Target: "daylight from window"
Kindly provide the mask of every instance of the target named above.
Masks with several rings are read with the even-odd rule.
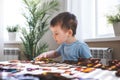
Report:
[[[120,4],[120,1],[118,0],[96,0],[96,31],[97,37],[107,37],[105,36],[110,37],[114,36],[114,34],[112,33],[114,33],[112,25],[107,22],[106,15],[111,14],[115,12],[116,8],[117,5]]]
[[[24,25],[24,21],[25,21],[22,15],[22,6],[21,2],[22,4],[21,0],[4,0],[4,8],[3,6],[4,10],[4,41],[8,41],[8,34],[7,29],[6,31],[7,26],[13,26],[18,24],[19,25]],[[18,39],[19,39],[18,35],[17,38]],[[19,34],[20,33],[16,34],[19,35]]]
[[[115,12],[111,10],[113,10],[116,8],[114,7],[120,3],[120,0],[92,0],[97,2],[95,2],[95,7],[91,7],[91,8],[95,8],[93,12],[95,12],[95,15],[93,15],[92,16],[92,18],[95,18],[94,24],[95,26],[95,30],[91,30],[93,34],[94,32],[95,36],[96,37],[107,37],[105,36],[109,37],[114,36],[113,28],[112,25],[108,24],[107,20],[106,19],[106,15],[112,12]],[[21,11],[23,4],[22,6],[22,2],[21,1],[23,0],[4,0],[4,8],[3,6],[4,10],[4,41],[8,41],[8,36],[6,28],[8,26],[12,26],[17,24],[21,26],[22,28],[25,23],[25,20],[22,15],[22,9]],[[81,5],[77,5],[83,12],[82,12],[76,11],[74,12],[80,15],[76,15],[77,17],[80,16],[81,13],[85,12],[85,10],[86,9],[89,9],[87,10],[86,11],[92,10],[90,8],[86,8],[85,6],[87,6],[84,4],[85,9],[83,9],[79,7],[81,7]],[[86,19],[86,23],[92,24],[89,22],[93,22],[91,21],[87,22],[87,21],[91,19],[88,19],[89,17],[88,18],[84,17],[86,16],[84,15],[81,16],[85,18],[86,18]],[[69,6],[69,7],[74,9],[75,11],[74,7],[75,5],[72,5],[72,3],[66,3],[70,5]],[[86,29],[84,29],[83,31],[84,34],[84,31],[85,30],[88,29],[88,25],[87,27],[86,25],[81,25],[83,26],[79,26],[84,28],[86,26]],[[91,15],[89,15],[88,14],[88,13],[89,12],[83,14],[85,14],[87,14],[89,16],[91,16]],[[88,2],[87,5],[90,4],[92,3]],[[17,36],[17,37],[20,41],[19,36]],[[84,36],[87,35],[87,33],[85,33],[86,34],[82,36]],[[83,22],[84,20],[83,24],[85,24],[85,23],[84,19]],[[80,20],[81,18],[81,17],[79,19],[81,22],[82,20]],[[92,34],[90,33],[88,33],[88,35],[89,37],[89,34]],[[79,0],[76,1],[80,2]],[[91,27],[93,26],[89,26],[89,27]],[[80,36],[82,34],[81,32]]]

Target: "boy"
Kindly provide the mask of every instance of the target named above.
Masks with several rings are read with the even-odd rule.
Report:
[[[79,57],[80,58],[90,58],[91,56],[90,50],[89,49],[87,45],[87,44],[84,43],[77,40],[76,39],[75,37],[77,25],[77,21],[75,15],[72,14],[68,12],[64,12],[59,14],[51,20],[50,25],[50,29],[52,32],[53,33],[53,37],[58,44],[60,44],[60,46],[55,50],[50,51],[40,54],[37,58],[37,59],[40,58],[38,59],[45,58],[55,58],[59,56],[62,56],[62,60],[64,61],[66,60],[70,60],[77,61]]]

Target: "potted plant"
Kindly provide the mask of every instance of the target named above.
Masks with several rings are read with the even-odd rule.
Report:
[[[16,39],[16,34],[18,30],[18,27],[20,26],[16,25],[14,26],[8,26],[7,29],[10,42],[11,41],[15,41]]]
[[[112,24],[113,26],[115,36],[120,36],[120,4],[117,9],[117,13],[115,14],[107,15],[107,19],[108,23]]]
[[[26,22],[26,27],[22,29],[22,35],[21,39],[23,44],[23,48],[24,52],[23,52],[28,60],[32,60],[33,59],[41,53],[42,53],[47,50],[48,46],[45,41],[44,43],[42,42],[41,41],[41,40],[44,35],[48,30],[48,26],[49,22],[50,19],[52,14],[56,11],[57,11],[59,7],[59,3],[58,0],[23,0],[25,7],[25,12],[23,14],[24,18],[25,16]]]

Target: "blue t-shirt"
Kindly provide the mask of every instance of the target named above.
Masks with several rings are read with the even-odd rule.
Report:
[[[87,44],[83,42],[81,42],[77,40],[78,41],[72,42],[74,43],[68,44],[64,43],[59,46],[56,50],[57,53],[62,56],[62,60],[64,61],[65,60],[70,60],[77,61],[79,57],[80,58],[89,58],[93,56],[91,54],[89,48]]]

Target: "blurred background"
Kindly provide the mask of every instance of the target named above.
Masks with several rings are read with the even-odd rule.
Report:
[[[109,24],[109,22],[107,18],[108,15],[114,15],[118,13],[119,13],[119,8],[120,0],[76,0],[54,0],[52,1],[57,1],[57,4],[53,6],[53,9],[56,8],[59,10],[52,12],[52,14],[48,20],[46,26],[49,27],[49,22],[52,18],[58,14],[58,13],[67,11],[72,13],[76,15],[78,22],[78,24],[76,38],[79,40],[85,41],[90,47],[91,49],[92,47],[99,48],[110,48],[114,51],[112,51],[112,56],[111,58],[115,59],[119,59],[120,57],[120,39],[119,35],[116,36],[114,31],[113,24]],[[19,37],[23,37],[24,40],[25,38],[25,34],[29,35],[30,35],[30,26],[27,21],[32,20],[31,13],[29,16],[29,11],[25,10],[28,8],[32,10],[33,9],[33,4],[31,3],[30,2],[29,7],[25,5],[24,1],[33,1],[33,3],[37,4],[39,1],[39,3],[36,7],[43,4],[42,0],[0,0],[0,55],[1,53],[0,59],[1,61],[5,60],[18,59],[23,60],[27,59],[28,56],[33,55],[33,53],[29,54],[29,52],[26,52],[25,45],[23,44],[25,40],[24,41]],[[40,38],[39,42],[41,43],[45,43],[47,44],[46,48],[42,49],[41,47],[42,51],[41,53],[48,50],[52,50],[57,48],[58,46],[51,36],[52,35],[50,31],[48,30],[46,31],[45,31],[43,36]],[[15,27],[16,25],[19,27],[15,37],[11,39],[10,38],[8,34],[9,32],[7,29],[7,27]],[[23,35],[22,30],[24,27],[27,32]],[[51,1],[53,0],[43,0],[47,2]],[[44,8],[44,6],[39,6],[40,8]],[[37,22],[35,26],[39,26]],[[49,11],[48,14],[51,14],[51,11]],[[43,44],[37,44],[37,46],[41,45]],[[23,16],[24,13],[27,17]],[[33,46],[32,49],[35,47],[32,45],[30,46]],[[36,55],[38,55],[36,51]],[[26,49],[29,50],[31,49]],[[27,53],[27,57],[26,55]]]

